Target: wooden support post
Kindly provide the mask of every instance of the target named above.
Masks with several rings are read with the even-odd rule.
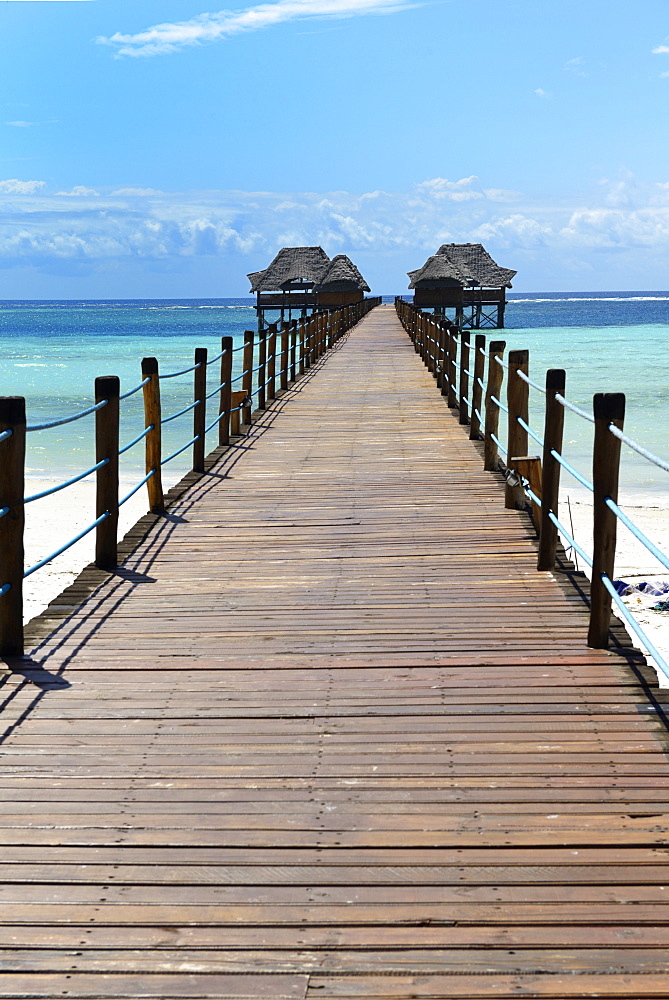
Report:
[[[143,387],[145,418],[145,428],[151,427],[145,438],[145,474],[153,473],[147,482],[149,508],[152,513],[161,513],[164,509],[164,499],[162,483],[161,405],[158,363],[156,358],[149,357],[142,360],[141,367],[143,380],[148,377],[150,381]]]
[[[445,379],[446,349],[446,334],[444,325],[442,321],[437,320],[435,323],[435,335],[437,342],[437,355],[436,376],[437,386],[443,394]]]
[[[507,468],[513,470],[512,456],[517,455],[523,456],[527,454],[528,438],[527,431],[518,423],[518,417],[528,423],[529,409],[529,385],[519,376],[518,371],[528,374],[529,362],[529,350],[515,350],[508,353],[507,403],[508,410],[507,461]],[[507,481],[505,488],[505,508],[521,510],[525,508],[525,496],[522,487]]]
[[[258,409],[265,409],[266,405],[266,387],[265,385],[266,379],[267,343],[266,332],[264,329],[259,335],[258,352],[258,379],[257,383],[258,393]]]
[[[231,403],[230,416],[230,435],[235,436],[239,435],[241,430],[241,421],[242,405],[246,397],[245,390],[234,390],[231,394],[230,405]]]
[[[233,366],[233,338],[229,336],[221,337],[221,346],[222,352],[220,371],[219,419],[218,426],[218,445],[223,446],[229,444],[231,429],[232,370]]]
[[[469,332],[462,331],[460,337],[460,360],[459,383],[459,423],[465,425],[469,423],[469,405],[467,401],[469,394],[469,378],[470,336]]]
[[[448,387],[447,392],[448,406],[453,409],[456,409],[458,405],[456,389],[457,367],[457,336],[458,332],[455,327],[451,327],[449,331],[449,352],[448,377]]]
[[[283,323],[281,331],[281,342],[280,365],[279,381],[280,389],[285,391],[288,387],[289,371],[289,334],[292,323]]]
[[[300,377],[304,374],[305,368],[305,341],[307,322],[304,318],[299,323],[297,332],[298,348],[298,377]]]
[[[192,467],[194,472],[204,472],[205,448],[206,404],[207,356],[207,348],[196,348],[193,362],[197,366],[194,373],[194,400],[196,404],[193,410],[193,435],[196,439],[193,444]]]
[[[478,333],[475,337],[472,389],[471,393],[470,436],[470,440],[481,440],[481,418],[478,414],[482,414],[483,382],[485,367],[485,347],[486,339],[484,335]]]
[[[511,460],[513,467],[517,472],[521,476],[528,481],[530,488],[540,501],[542,500],[542,481],[541,460],[541,456],[514,456]],[[531,500],[531,507],[533,520],[538,533],[540,531],[541,515],[541,507]]]
[[[244,404],[241,414],[241,419],[244,424],[251,424],[252,403],[251,401],[253,386],[253,378],[254,342],[254,332],[247,329],[244,333],[243,368],[242,388],[244,389],[245,397],[249,401]]]
[[[117,566],[117,554],[119,495],[119,404],[120,382],[118,376],[103,376],[95,379],[95,399],[96,405],[106,399],[108,403],[95,413],[95,446],[96,464],[106,459],[107,463],[96,471],[96,519],[108,512],[109,516],[97,526],[95,542],[95,566],[109,571]]]
[[[291,383],[294,383],[296,379],[297,363],[297,320],[292,320],[290,327],[290,366],[289,379]]]
[[[612,582],[614,574],[617,528],[617,517],[608,507],[605,502],[608,497],[617,504],[621,442],[608,431],[610,423],[623,430],[625,410],[625,395],[620,393],[599,393],[593,397],[595,424],[593,456],[593,478],[594,492],[593,515],[593,560],[590,603],[590,618],[587,643],[592,648],[606,648],[608,644],[608,634],[611,610],[611,596],[602,583],[602,576],[606,575]]]
[[[267,364],[268,387],[267,396],[268,401],[276,398],[276,365],[277,333],[277,328],[276,324],[272,324],[269,329]]]
[[[551,521],[549,515],[551,511],[557,516],[559,501],[560,465],[552,453],[562,454],[564,418],[564,407],[554,399],[556,394],[564,395],[565,387],[565,370],[551,369],[546,372],[546,401],[542,471],[542,502],[538,561],[537,568],[541,570],[552,570],[555,564],[558,535],[557,527]]]
[[[484,469],[488,471],[495,471],[498,466],[498,448],[492,436],[498,437],[499,423],[499,407],[493,401],[493,397],[501,401],[500,395],[503,379],[504,368],[496,359],[502,359],[506,345],[505,341],[493,341],[489,343],[488,364],[488,371],[485,400],[484,453]]]
[[[0,433],[11,432],[10,436],[0,443],[0,506],[9,509],[0,519],[0,552],[2,556],[2,577],[0,581],[0,588],[9,587],[0,597],[0,656],[22,656],[24,651],[23,610],[25,458],[26,426],[25,401],[24,397],[0,397]]]

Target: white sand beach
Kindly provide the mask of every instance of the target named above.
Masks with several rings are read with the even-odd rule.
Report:
[[[636,584],[642,581],[659,580],[669,581],[669,573],[629,531],[626,527],[619,523],[617,535],[617,554],[614,577]],[[669,496],[641,496],[621,498],[620,506],[641,531],[665,554],[669,554]],[[662,598],[647,598],[638,593],[623,598],[627,606],[662,655],[669,661],[669,611],[654,611],[650,608]],[[559,514],[560,521],[568,528],[573,524],[574,538],[588,552],[592,552],[592,503],[582,494],[565,491]],[[589,577],[590,571],[577,554],[575,560],[579,568]],[[669,682],[659,673],[660,686],[669,686]],[[642,645],[634,634],[632,638],[636,647]],[[654,661],[649,656],[649,662],[654,666]]]

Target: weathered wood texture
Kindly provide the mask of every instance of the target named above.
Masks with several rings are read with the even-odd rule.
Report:
[[[131,557],[78,609],[76,585],[59,600],[64,619],[5,684],[0,820],[0,998],[355,998],[666,997],[669,993],[669,771],[661,713],[631,650],[615,653],[586,647],[587,619],[580,596],[560,574],[537,573],[535,534],[527,514],[505,509],[501,476],[483,472],[480,452],[440,394],[390,309],[378,308],[270,408],[165,515]]]

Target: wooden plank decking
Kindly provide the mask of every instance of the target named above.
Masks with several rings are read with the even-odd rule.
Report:
[[[535,571],[535,542],[527,516],[504,510],[499,478],[483,472],[479,454],[448,409],[389,308],[379,307],[172,508],[116,574],[33,649],[31,662],[4,683],[0,824],[0,997],[141,998],[299,998],[669,997],[669,769],[660,707],[623,655],[586,649],[584,603],[566,581]]]

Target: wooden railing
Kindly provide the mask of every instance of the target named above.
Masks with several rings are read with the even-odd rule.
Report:
[[[195,348],[194,364],[181,371],[161,373],[157,358],[144,358],[141,364],[142,382],[123,394],[117,376],[106,376],[95,379],[95,401],[92,407],[69,416],[33,426],[27,424],[25,398],[0,396],[0,656],[23,655],[23,580],[46,565],[91,532],[95,532],[95,566],[110,571],[118,564],[118,509],[146,484],[149,510],[160,514],[165,507],[161,468],[191,448],[191,468],[194,473],[204,473],[207,463],[229,444],[232,436],[246,433],[253,420],[276,396],[302,377],[339,338],[382,300],[378,296],[341,308],[312,314],[306,318],[268,327],[262,334],[245,331],[243,344],[234,349],[232,337],[222,337],[220,353],[209,360],[206,348]],[[25,497],[26,433],[46,430],[95,414],[95,465],[66,481],[32,496]],[[90,525],[30,568],[24,566],[24,511],[26,503],[54,494],[92,475],[96,476],[95,518]],[[119,497],[119,456],[144,441],[146,475],[123,497]],[[120,447],[119,438],[121,401],[141,391],[144,403],[144,429],[130,442]],[[193,374],[193,402],[174,413],[165,416],[161,396],[162,381]],[[170,455],[163,456],[162,429],[165,424],[192,413],[192,437]],[[205,445],[207,433],[218,427],[218,448],[207,458]],[[220,361],[215,389],[207,389],[208,369]],[[208,400],[216,399],[216,416],[207,422]],[[241,372],[233,378],[235,353],[242,353]]]
[[[491,340],[486,347],[486,336],[477,333],[472,344],[469,330],[460,330],[450,321],[423,311],[399,297],[395,301],[397,315],[450,407],[457,412],[460,424],[468,425],[470,438],[483,441],[484,469],[502,471],[505,476],[505,507],[530,510],[538,533],[538,570],[552,570],[556,563],[558,531],[591,568],[588,645],[599,649],[608,647],[613,599],[622,616],[650,652],[659,670],[669,682],[669,664],[625,607],[613,585],[618,520],[638,539],[659,563],[669,570],[669,557],[658,549],[617,505],[621,443],[668,472],[669,464],[623,434],[625,396],[621,393],[595,393],[592,414],[587,413],[564,398],[566,375],[564,369],[548,369],[543,386],[529,378],[529,351],[512,349],[504,362],[505,341]],[[593,494],[592,555],[585,551],[559,520],[558,511],[561,472],[562,468]],[[578,472],[563,456],[563,428],[566,408],[594,425],[591,482]],[[529,392],[531,388],[545,396],[545,412],[543,436],[529,425]],[[507,416],[507,444],[499,439],[499,417],[502,410]],[[541,448],[541,455],[528,455],[528,442],[530,438]],[[506,372],[506,401],[502,402],[502,389]]]

